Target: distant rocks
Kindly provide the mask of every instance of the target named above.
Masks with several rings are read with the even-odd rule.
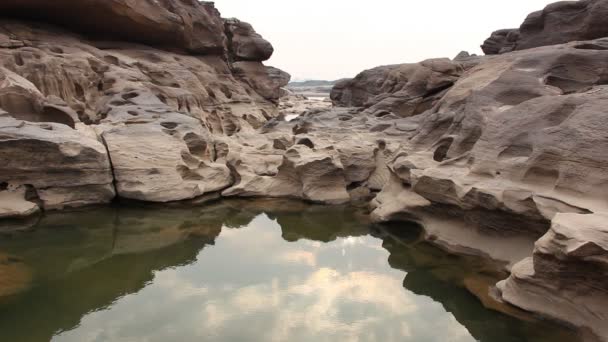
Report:
[[[462,51],[456,55],[456,56],[452,59],[456,61],[465,60],[476,57],[478,56],[475,54],[471,54],[467,51]]]
[[[502,29],[500,30],[494,31],[488,39],[486,39],[481,47],[483,52],[487,55],[494,55],[514,51],[516,48],[517,40],[519,39],[520,35],[519,29]]]
[[[341,106],[362,107],[372,115],[382,115],[389,112],[401,117],[406,117],[420,114],[434,106],[434,105],[466,70],[474,65],[474,63],[462,63],[445,59],[432,59],[419,63],[383,66],[364,71],[352,79],[342,80],[335,85],[331,93],[331,99],[334,104]]]
[[[608,30],[605,19],[608,14],[608,0],[582,0],[580,1],[564,1],[551,4],[541,11],[532,13],[528,16],[519,29],[500,30],[493,33],[482,45],[482,49],[487,55],[498,54],[512,51],[565,43],[573,41],[582,41],[608,37]]]

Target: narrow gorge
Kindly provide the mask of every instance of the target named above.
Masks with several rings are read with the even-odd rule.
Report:
[[[525,322],[538,320],[565,327],[583,341],[608,341],[608,0],[561,1],[529,15],[518,29],[495,30],[482,46],[484,57],[462,52],[457,57],[430,59],[418,63],[380,66],[338,82],[331,91],[331,102],[310,101],[286,89],[291,77],[287,72],[264,64],[274,54],[273,46],[244,21],[223,18],[213,3],[190,0],[6,0],[0,3],[0,236],[18,240],[24,231],[35,235],[71,215],[96,226],[97,219],[82,213],[114,211],[102,226],[132,229],[124,222],[155,221],[155,239],[180,240],[185,233],[203,237],[205,246],[221,235],[220,215],[240,218],[241,212],[283,216],[283,234],[299,220],[331,217],[334,210],[345,224],[318,220],[323,237],[322,224],[340,227],[331,239],[311,237],[315,242],[365,234],[350,233],[361,224],[390,228],[391,233],[420,230],[421,239],[451,257],[480,259],[494,266],[492,273],[478,266],[476,282],[459,279],[484,307]],[[0,237],[0,298],[24,291],[6,278],[13,274]],[[371,234],[382,240],[394,263],[400,256],[392,236],[384,231]],[[191,232],[189,224],[213,221],[211,230]],[[133,213],[123,207],[152,206],[151,213]],[[199,216],[179,211],[175,206],[202,208]],[[430,265],[408,254],[402,264]],[[257,208],[271,198],[281,198],[266,210]],[[158,212],[169,211],[181,220],[169,220]],[[479,334],[475,340],[498,341],[491,335]],[[256,215],[248,214],[243,225],[251,225]],[[20,250],[7,242],[9,252],[18,255]],[[417,246],[416,254],[433,253]],[[311,234],[297,231],[295,240]],[[38,265],[44,259],[32,252]],[[84,257],[89,262],[106,258]],[[87,233],[87,244],[96,245]]]

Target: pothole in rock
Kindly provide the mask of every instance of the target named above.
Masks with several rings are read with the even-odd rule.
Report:
[[[439,145],[436,149],[433,156],[433,159],[438,162],[442,162],[447,159],[447,156],[448,152],[452,145],[454,139],[452,138],[447,138],[439,143]]]
[[[163,127],[167,129],[175,129],[179,124],[172,122],[164,122],[160,124]]]
[[[299,145],[303,145],[309,147],[310,149],[314,149],[315,146],[313,142],[308,138],[301,138],[303,139],[299,139],[296,144]]]

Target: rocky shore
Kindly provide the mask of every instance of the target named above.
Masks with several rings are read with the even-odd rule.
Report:
[[[377,67],[334,85],[331,96],[334,106],[293,96],[280,98],[290,78],[285,72],[262,64],[273,54],[273,47],[248,24],[235,19],[223,19],[212,3],[181,0],[148,1],[92,0],[86,2],[22,0],[0,3],[0,143],[0,218],[28,217],[38,212],[108,203],[118,198],[159,203],[225,197],[287,197],[328,204],[350,203],[372,207],[371,216],[376,222],[413,221],[423,226],[428,239],[451,252],[481,255],[503,262],[512,275],[492,290],[496,299],[585,330],[601,340],[608,340],[606,328],[608,293],[608,85],[608,33],[605,29],[608,0],[589,0],[557,3],[529,16],[520,29],[495,31],[483,46],[486,56],[459,55],[456,59],[432,59],[418,63]]]

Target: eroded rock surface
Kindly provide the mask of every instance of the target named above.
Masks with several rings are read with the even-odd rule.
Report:
[[[594,7],[599,14],[606,1],[583,1],[552,4],[542,15],[532,14],[522,30],[498,30],[484,47],[497,56],[473,57],[459,56],[453,63],[467,63],[454,78],[451,85],[434,98],[430,107],[419,112],[403,114],[400,109],[419,105],[418,98],[384,86],[391,83],[390,69],[395,70],[401,66],[382,67],[363,72],[357,78],[336,84],[332,97],[336,105],[363,107],[358,110],[369,114],[372,107],[382,105],[384,112],[374,111],[384,121],[379,129],[385,137],[394,134],[393,128],[400,128],[404,137],[400,146],[389,154],[386,163],[390,176],[381,191],[372,201],[372,218],[378,221],[414,221],[424,226],[426,238],[443,248],[459,254],[476,254],[505,262],[512,275],[503,287],[503,299],[524,309],[563,321],[577,327],[590,330],[601,340],[607,340],[605,298],[607,273],[597,261],[605,258],[603,230],[608,210],[608,176],[606,106],[607,38],[584,40],[606,36],[598,30],[606,24],[586,25],[598,18],[588,10]],[[401,103],[395,107],[383,105],[394,95]],[[532,33],[535,24],[537,30],[546,29],[533,38]],[[586,35],[591,28],[596,28],[597,37]],[[564,21],[564,35],[560,36],[560,20]],[[549,35],[563,39],[555,42]],[[407,83],[415,79],[408,75]]]
[[[271,44],[256,33],[252,26],[248,23],[247,23],[234,18],[225,20],[226,31],[228,38],[229,49],[236,60],[255,61],[264,61],[269,59],[273,53],[274,49]]]
[[[143,201],[163,202],[212,197],[287,197],[328,204],[352,202],[372,206],[375,221],[413,220],[424,226],[426,238],[455,253],[480,255],[504,262],[513,273],[503,289],[503,299],[520,307],[589,328],[605,340],[608,335],[594,320],[605,321],[604,313],[588,298],[601,298],[605,289],[603,226],[600,222],[608,211],[608,123],[605,112],[608,102],[608,40],[585,35],[590,26],[576,26],[582,20],[593,24],[605,1],[554,4],[542,14],[532,14],[522,29],[499,31],[485,48],[499,55],[482,57],[460,54],[455,60],[433,59],[419,63],[378,67],[336,85],[331,95],[335,107],[293,96],[281,99],[290,75],[261,63],[272,55],[272,47],[248,25],[237,20],[223,20],[209,2],[171,1],[148,2],[134,15],[133,2],[115,0],[102,3],[88,0],[69,13],[84,13],[82,6],[98,6],[103,18],[123,9],[125,15],[107,22],[111,26],[132,25],[145,39],[107,30],[110,40],[100,40],[95,25],[75,21],[64,30],[45,23],[45,14],[39,15],[37,24],[2,19],[0,26],[0,216],[26,216],[36,211],[109,202],[116,196]],[[18,20],[35,0],[3,3]],[[534,291],[546,286],[545,296],[557,306],[538,309]],[[586,323],[570,318],[578,314],[567,306],[570,296],[589,318]],[[531,37],[554,36],[552,27],[571,31],[563,42]],[[576,281],[584,283],[590,297],[572,295]],[[44,5],[52,14],[67,1]],[[567,284],[565,291],[543,283]],[[572,16],[571,26],[555,24]],[[532,297],[527,308],[518,299]],[[570,243],[583,242],[571,251]],[[546,234],[536,245],[533,260],[534,241]],[[174,25],[164,23],[179,18]]]
[[[8,0],[0,3],[0,11],[6,16],[48,22],[69,28],[74,31],[105,39],[123,40],[133,42],[138,42],[155,45],[182,48],[195,53],[223,53],[227,42],[223,21],[212,3],[193,0],[163,0],[159,1],[139,0],[132,1],[120,0],[87,0],[83,1],[63,0],[48,1],[42,0]]]
[[[63,124],[51,123],[34,123],[23,121],[5,115],[0,117],[0,178],[5,185],[1,195],[3,208],[13,208],[14,216],[24,216],[37,211],[38,206],[45,209],[57,209],[109,202],[114,198],[113,176],[105,146],[94,137]]]
[[[407,64],[384,66],[379,67],[362,72],[353,79],[342,80],[335,85],[331,93],[331,98],[334,104],[342,106],[355,107],[364,107],[370,114],[378,116],[384,115],[390,112],[402,117],[406,117],[420,114],[433,107],[436,103],[463,73],[467,69],[473,65],[468,61],[457,62],[446,59],[433,59],[414,64]]]
[[[536,243],[533,257],[526,259],[515,266],[509,279],[499,285],[504,300],[526,310],[541,313],[552,318],[586,328],[604,339],[608,336],[608,312],[605,307],[608,303],[608,283],[606,279],[608,272],[608,215],[604,214],[585,215],[575,214],[558,214],[553,221],[550,231]]]
[[[508,29],[495,31],[482,45],[482,49],[486,54],[491,55],[532,48],[566,43],[574,41],[584,41],[608,37],[608,28],[605,21],[608,14],[608,0],[582,0],[580,1],[563,1],[551,4],[540,11],[531,13],[525,20],[519,29]]]
[[[235,180],[224,159],[230,150],[221,139],[243,132],[252,132],[279,115],[277,103],[281,88],[289,82],[289,75],[278,69],[264,66],[261,62],[272,55],[272,46],[262,38],[246,23],[231,21],[237,28],[228,28],[212,4],[186,1],[116,1],[5,2],[0,6],[11,19],[0,20],[0,141],[2,198],[2,211],[5,216],[23,216],[35,212],[37,208],[54,209],[110,202],[115,196],[145,201],[164,202],[190,199],[229,188]],[[234,39],[230,43],[243,46],[227,46],[227,33]],[[49,22],[58,24],[74,32],[51,26]],[[20,205],[7,199],[21,198]],[[36,22],[17,21],[26,17]]]

